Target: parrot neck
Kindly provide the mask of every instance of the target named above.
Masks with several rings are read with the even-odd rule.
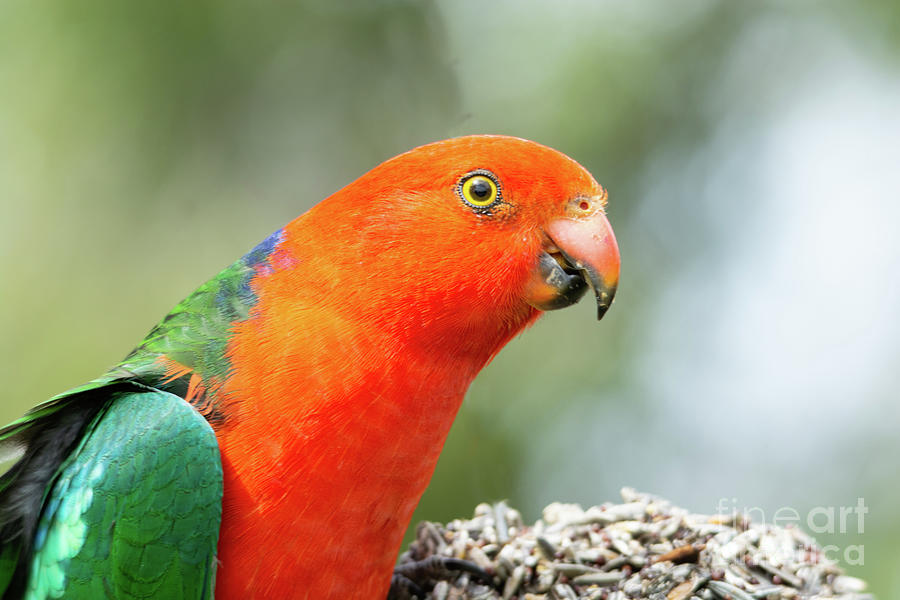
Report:
[[[445,318],[423,306],[392,306],[381,297],[370,302],[350,289],[340,299],[309,291],[309,277],[328,277],[327,273],[286,268],[256,279],[253,286],[259,300],[249,319],[235,324],[227,351],[232,373],[220,392],[225,406],[225,420],[217,429],[225,474],[225,503],[220,542],[217,587],[227,597],[243,597],[251,591],[264,597],[289,597],[295,591],[277,586],[302,581],[308,597],[384,597],[402,538],[414,510],[431,477],[466,390],[477,373],[507,341],[538,315],[531,309],[515,319],[499,320],[492,326]],[[260,548],[278,548],[276,559]]]
[[[303,331],[286,329],[277,311],[261,313],[256,319],[238,325],[230,350],[234,373],[223,391],[228,398],[227,420],[217,429],[225,474],[225,498],[218,560],[217,592],[226,597],[243,597],[252,592],[262,597],[293,597],[285,584],[301,581],[308,598],[354,597],[384,598],[401,541],[414,510],[431,477],[447,435],[470,382],[495,349],[487,349],[482,355],[439,359],[436,353],[414,354],[420,348],[374,332],[357,328],[329,311],[306,309],[310,314]],[[278,549],[275,559],[261,548]]]

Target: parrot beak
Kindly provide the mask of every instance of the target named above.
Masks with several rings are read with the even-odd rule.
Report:
[[[552,221],[544,230],[550,241],[539,257],[538,263],[526,290],[526,299],[531,306],[544,311],[567,307],[577,302],[586,292],[588,285],[593,288],[598,308],[598,319],[602,318],[613,302],[618,282],[620,259],[617,243],[609,222],[601,210],[586,218],[563,218]]]

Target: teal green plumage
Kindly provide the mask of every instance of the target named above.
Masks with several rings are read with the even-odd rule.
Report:
[[[207,422],[182,399],[152,389],[117,395],[95,419],[77,449],[62,466],[58,478],[49,493],[36,535],[26,598],[32,600],[51,598],[212,598],[217,540],[221,515],[222,475],[215,435]]]

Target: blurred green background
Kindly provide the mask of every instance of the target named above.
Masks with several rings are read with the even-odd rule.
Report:
[[[863,565],[846,565],[881,598],[900,598],[898,392],[900,388],[900,197],[900,4],[890,0],[765,2],[455,1],[256,2],[0,1],[0,377],[4,382],[0,421],[10,420],[41,399],[96,376],[121,358],[174,303],[271,232],[387,157],[428,141],[469,133],[502,133],[531,138],[564,151],[586,166],[611,193],[610,212],[624,258],[617,305],[598,326],[589,303],[548,316],[505,350],[474,384],[415,519],[467,516],[478,501],[507,498],[532,520],[551,499],[591,504],[614,499],[623,484],[660,494],[698,512],[714,513],[722,498],[726,507],[809,510],[866,503],[865,525],[816,537],[840,549],[864,546]]]

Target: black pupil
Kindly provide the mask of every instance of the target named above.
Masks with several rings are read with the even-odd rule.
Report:
[[[472,183],[470,190],[473,196],[481,200],[483,200],[489,196],[491,192],[491,186],[486,180],[482,179],[478,179]]]

